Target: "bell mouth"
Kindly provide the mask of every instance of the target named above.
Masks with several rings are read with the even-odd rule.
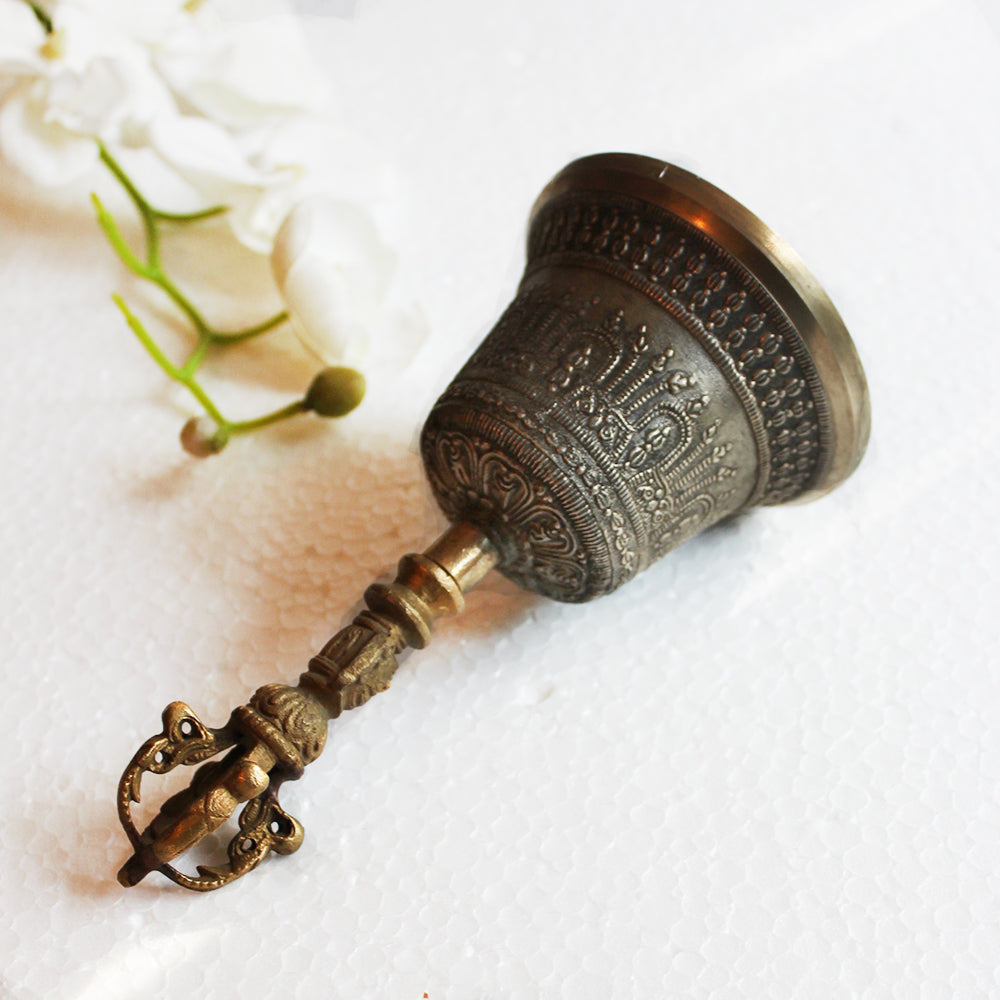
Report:
[[[531,214],[531,222],[543,206],[555,197],[570,192],[607,192],[637,198],[672,213],[695,227],[734,257],[768,292],[789,322],[814,365],[825,399],[823,419],[827,444],[812,482],[795,500],[812,500],[834,489],[854,471],[866,450],[870,431],[870,397],[864,372],[854,343],[834,305],[797,253],[754,214],[708,181],[665,161],[636,154],[604,153],[575,160],[558,173],[539,195]]]

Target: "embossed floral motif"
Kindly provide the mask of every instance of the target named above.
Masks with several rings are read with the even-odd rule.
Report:
[[[658,557],[675,546],[678,541],[696,532],[731,495],[731,490],[719,490],[718,485],[736,476],[736,469],[723,463],[731,448],[730,444],[716,441],[721,423],[717,419],[705,428],[697,442],[669,469],[657,469],[653,477],[637,486],[637,494],[650,516],[654,551]]]
[[[535,483],[507,457],[483,439],[447,431],[435,436],[425,447],[425,464],[437,494],[454,521],[467,518],[475,523],[495,526],[497,535],[506,546],[504,569],[509,575],[534,577],[570,595],[580,591],[585,577],[583,554],[568,521],[545,486]]]
[[[560,360],[557,366],[550,374],[548,378],[548,387],[550,392],[555,392],[569,388],[590,367],[593,345],[588,344],[572,347]]]

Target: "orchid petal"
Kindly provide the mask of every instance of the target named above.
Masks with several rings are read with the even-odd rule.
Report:
[[[276,235],[299,195],[293,177],[289,177],[285,183],[276,183],[262,190],[243,190],[230,203],[234,205],[229,215],[230,224],[237,239],[247,247],[259,253],[265,254],[271,251]]]
[[[157,119],[150,127],[150,142],[155,151],[191,184],[200,190],[211,191],[213,197],[227,184],[264,187],[273,181],[271,175],[253,168],[248,162],[232,136],[220,126],[208,120],[185,115],[174,115]]]
[[[218,22],[209,38],[214,50],[208,59],[204,38],[164,47],[154,55],[156,67],[175,92],[200,113],[234,130],[244,130],[277,123],[294,111],[320,109],[326,99],[327,81],[313,68],[298,21],[294,17],[278,15],[242,23]]]
[[[41,72],[42,58],[39,51],[45,40],[45,31],[29,7],[21,0],[0,0],[0,75],[33,76]]]
[[[45,114],[44,91],[39,86],[40,80],[22,85],[9,95],[0,110],[0,148],[8,162],[36,182],[44,186],[53,186],[70,182],[83,175],[97,159],[98,153],[97,145],[93,140],[73,133],[57,121],[48,119]]]
[[[120,64],[113,60],[101,57],[91,61],[82,74],[64,70],[52,77],[47,89],[47,106],[45,114],[48,119],[61,125],[69,131],[80,135],[106,137],[113,124],[123,116],[124,108],[130,96],[129,78],[123,73]]]
[[[355,205],[314,196],[294,207],[277,234],[271,259],[275,279],[288,307],[294,328],[304,345],[323,362],[357,364],[366,354],[369,334],[382,305],[396,256],[385,246],[370,215]]]
[[[75,10],[92,22],[101,25],[102,31],[109,32],[145,46],[156,46],[191,18],[185,8],[185,0],[120,0],[63,0],[54,11],[55,23],[60,24],[66,12]]]

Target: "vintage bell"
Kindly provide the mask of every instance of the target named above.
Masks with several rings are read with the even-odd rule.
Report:
[[[527,267],[516,298],[432,409],[422,432],[422,454],[433,491],[453,526],[423,554],[404,556],[395,583],[370,586],[364,610],[312,659],[297,688],[273,683],[262,688],[219,729],[207,728],[184,703],[174,702],[163,713],[164,732],[143,744],[121,778],[117,806],[135,852],[118,875],[123,885],[133,885],[154,868],[185,887],[204,891],[221,886],[254,867],[272,850],[288,854],[301,844],[303,829],[277,802],[279,784],[298,777],[324,747],[328,721],[388,687],[399,651],[428,644],[434,618],[461,610],[464,594],[494,566],[521,585],[560,601],[581,602],[609,593],[699,530],[748,507],[817,497],[839,485],[859,463],[869,436],[869,399],[861,363],[837,311],[794,252],[747,210],[710,184],[668,163],[635,155],[605,154],[578,160],[561,171],[541,193],[529,224]],[[199,768],[189,788],[171,797],[141,835],[130,817],[143,772],[164,773],[181,764],[198,764],[225,750],[226,755]],[[187,876],[169,862],[227,820],[243,802],[238,831],[229,844],[227,863]]]

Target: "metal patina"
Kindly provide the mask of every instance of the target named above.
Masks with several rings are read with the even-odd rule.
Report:
[[[434,619],[461,611],[464,594],[494,566],[521,585],[561,601],[584,602],[612,591],[695,533],[744,508],[819,497],[841,483],[861,460],[869,433],[869,396],[858,356],[836,309],[793,251],[753,215],[710,183],[662,161],[626,154],[603,154],[571,163],[544,189],[531,215],[526,272],[514,302],[434,406],[422,432],[422,455],[435,496],[454,525],[423,554],[403,557],[395,583],[372,585],[365,594],[366,608],[313,658],[297,686],[265,685],[219,729],[208,728],[185,703],[174,702],[163,712],[163,731],[140,747],[121,779],[117,806],[135,852],[118,874],[123,885],[133,885],[154,869],[187,888],[209,891],[257,866],[270,852],[291,853],[302,843],[303,827],[278,804],[278,788],[323,752],[328,721],[388,687],[403,649],[428,645]],[[167,773],[179,765],[200,765],[189,788],[169,798],[141,834],[130,818],[144,772]],[[230,818],[242,804],[238,831],[229,844],[227,862],[185,875],[170,862]]]

